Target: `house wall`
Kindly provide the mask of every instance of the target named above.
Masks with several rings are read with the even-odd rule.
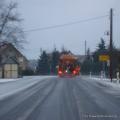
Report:
[[[28,63],[27,59],[11,44],[7,43],[5,43],[5,44],[1,46],[0,51],[0,63],[1,67],[0,72],[0,77],[3,78],[1,77],[10,78],[15,78],[20,77],[18,76],[22,74],[19,74],[23,72],[22,71],[27,69]]]
[[[16,64],[5,64],[4,67],[4,78],[18,78],[18,65]]]
[[[24,56],[23,56],[17,51],[11,47],[8,47],[4,52],[4,54],[2,54],[2,62],[6,61],[8,58],[9,57],[15,58],[17,62],[18,62],[21,69],[21,70],[25,70],[27,67],[27,61]]]

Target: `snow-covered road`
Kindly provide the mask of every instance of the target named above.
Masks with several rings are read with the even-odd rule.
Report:
[[[26,77],[20,80],[8,82],[1,82],[0,85],[0,120],[120,120],[120,91],[119,84],[117,88],[113,85],[109,83],[105,82],[104,83],[98,80],[90,79],[88,78],[90,77],[82,77],[64,78],[60,78],[56,76],[38,76],[34,77],[30,76],[32,77]]]
[[[14,94],[21,91],[26,89],[34,85],[35,84],[39,83],[39,82],[52,77],[52,78],[56,76],[31,76],[29,77],[25,77],[17,79],[0,79],[0,100],[12,95],[13,94]]]

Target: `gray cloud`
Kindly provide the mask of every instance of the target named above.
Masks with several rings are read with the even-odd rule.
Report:
[[[45,27],[58,24],[62,24],[90,18],[98,16],[105,15],[109,14],[109,10],[110,8],[114,8],[114,15],[115,13],[114,22],[114,39],[115,43],[119,48],[118,42],[120,45],[120,40],[119,42],[120,36],[120,7],[120,1],[118,0],[20,0],[18,1],[19,5],[19,11],[24,20],[24,29],[27,30],[35,28],[38,28]],[[26,45],[26,49],[25,54],[26,54],[28,58],[37,58],[39,54],[40,48],[41,48],[45,49],[49,51],[53,49],[55,43],[59,50],[63,44],[67,49],[73,50],[72,51],[76,54],[84,54],[84,41],[87,40],[88,48],[89,46],[92,51],[96,48],[96,44],[100,41],[100,37],[105,37],[106,41],[107,44],[109,38],[108,38],[104,36],[104,32],[109,29],[109,17],[98,20],[91,21],[74,25],[58,28],[41,31],[27,33],[27,39],[29,43],[30,44]]]

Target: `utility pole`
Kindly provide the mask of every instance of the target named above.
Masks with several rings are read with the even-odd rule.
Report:
[[[85,57],[87,54],[87,43],[85,39]]]
[[[109,47],[110,51],[109,50],[110,53],[110,78],[112,83],[113,75],[113,9],[111,7],[110,12],[110,49]]]

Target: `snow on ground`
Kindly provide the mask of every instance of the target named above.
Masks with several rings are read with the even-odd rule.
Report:
[[[110,82],[110,79],[108,78],[97,76],[93,76],[89,77],[92,78],[94,80],[100,80]],[[113,81],[113,83],[117,82],[117,79],[114,78]]]
[[[20,79],[0,79],[0,83],[7,82],[9,82],[18,80]]]
[[[26,77],[15,79],[0,79],[0,100],[5,98],[18,92],[28,88],[29,87],[43,80],[49,79],[53,77],[56,77],[54,76],[28,76],[30,77]]]
[[[120,95],[120,84],[118,80],[114,78],[112,82],[111,81],[109,78],[102,78],[98,76],[92,76],[88,78],[90,79],[97,82],[98,83],[100,83],[98,84],[105,87],[108,89],[104,89],[109,93],[111,93],[116,95]]]
[[[11,82],[19,80],[31,79],[32,77],[32,79],[35,78],[39,78],[43,77],[41,78],[48,77],[46,78],[51,77],[53,76],[23,76],[25,77],[12,79],[2,78],[0,79],[0,83]]]

